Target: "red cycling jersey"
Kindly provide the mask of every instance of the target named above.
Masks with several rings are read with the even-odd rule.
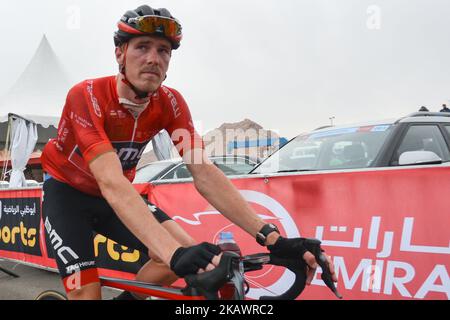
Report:
[[[149,105],[137,118],[119,103],[115,76],[93,79],[78,84],[69,91],[59,124],[57,138],[49,141],[44,148],[41,158],[44,170],[57,179],[83,192],[97,196],[101,196],[101,192],[95,179],[89,168],[88,164],[101,154],[112,151],[116,152],[122,165],[124,175],[131,181],[134,179],[136,166],[148,142],[162,129],[166,129],[180,154],[194,148],[203,148],[203,141],[194,128],[188,107],[180,93],[173,89],[162,86],[151,97]]]

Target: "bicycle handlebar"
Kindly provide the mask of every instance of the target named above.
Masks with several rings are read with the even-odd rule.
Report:
[[[233,252],[223,252],[219,265],[217,267],[210,271],[199,274],[191,275],[187,275],[184,279],[189,286],[183,290],[188,291],[196,290],[208,300],[218,300],[218,291],[226,282],[230,280],[234,274],[233,269],[237,268],[236,264],[240,263],[240,259],[239,255]]]
[[[295,300],[303,291],[305,287],[306,283],[306,265],[302,259],[292,260],[294,259],[283,259],[273,255],[269,255],[270,257],[270,264],[284,267],[288,269],[294,273],[295,277],[294,282],[288,290],[280,295],[276,296],[261,296],[259,300]]]
[[[214,300],[219,299],[218,294],[219,289],[228,281],[232,281],[236,282],[238,286],[243,283],[243,273],[249,271],[262,269],[263,265],[270,264],[285,267],[294,273],[295,277],[294,282],[288,290],[280,295],[276,296],[262,296],[259,300],[295,300],[303,291],[306,284],[306,264],[303,259],[283,259],[268,253],[258,254],[241,257],[237,254],[233,252],[224,252],[221,258],[219,265],[213,270],[199,274],[186,276],[185,280],[188,286],[184,290],[187,292],[196,290],[207,299]],[[317,262],[322,269],[322,273],[321,278],[330,290],[340,299],[342,298],[335,286],[332,277],[326,258],[323,254],[320,246],[321,242],[316,239],[305,239],[305,247],[314,255]],[[238,292],[238,297],[243,299],[243,292]]]

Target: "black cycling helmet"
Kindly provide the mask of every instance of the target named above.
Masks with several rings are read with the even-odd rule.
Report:
[[[143,5],[133,10],[129,10],[123,15],[118,23],[118,29],[114,35],[114,42],[116,47],[128,42],[132,38],[145,35],[160,35],[170,41],[173,50],[177,49],[180,45],[182,37],[181,26],[177,19],[172,16],[168,10],[164,8],[154,9],[147,5]]]
[[[180,23],[172,16],[166,8],[154,9],[147,5],[143,5],[133,10],[129,10],[123,15],[118,23],[118,29],[114,34],[114,42],[116,47],[118,47],[125,43],[125,56],[123,64],[119,65],[119,71],[124,75],[122,82],[132,89],[136,95],[136,97],[141,99],[149,96],[150,92],[140,90],[129,81],[126,75],[126,55],[128,42],[133,38],[136,37],[148,35],[155,35],[163,37],[170,42],[173,50],[177,49],[180,45],[182,37],[182,29]]]

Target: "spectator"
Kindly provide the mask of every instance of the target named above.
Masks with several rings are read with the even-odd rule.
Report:
[[[447,104],[443,104],[442,107],[443,108],[439,111],[442,112],[450,112],[450,109],[445,105]]]

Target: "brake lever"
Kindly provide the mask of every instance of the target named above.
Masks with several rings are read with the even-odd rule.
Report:
[[[335,294],[337,298],[342,299],[343,297],[337,290],[337,289],[332,278],[331,272],[329,268],[327,259],[323,253],[320,245],[321,241],[317,239],[306,238],[304,244],[307,250],[311,252],[314,256],[322,271],[321,277],[324,282],[329,289]]]
[[[235,297],[238,300],[243,300],[245,296],[244,287],[243,280],[244,282],[243,267],[239,266],[239,271],[235,268],[233,268],[233,276],[230,281],[234,284],[235,291],[236,289]],[[236,262],[238,263],[242,265],[242,262]]]
[[[190,289],[194,289],[202,295],[208,300],[219,300],[218,291],[227,281],[232,280],[231,277],[235,278],[234,277],[233,268],[233,260],[240,257],[236,253],[232,252],[224,252],[221,258],[220,262],[218,266],[212,270],[200,274],[196,274],[188,275],[184,278],[186,282],[187,287],[183,289],[186,293],[190,291]]]

